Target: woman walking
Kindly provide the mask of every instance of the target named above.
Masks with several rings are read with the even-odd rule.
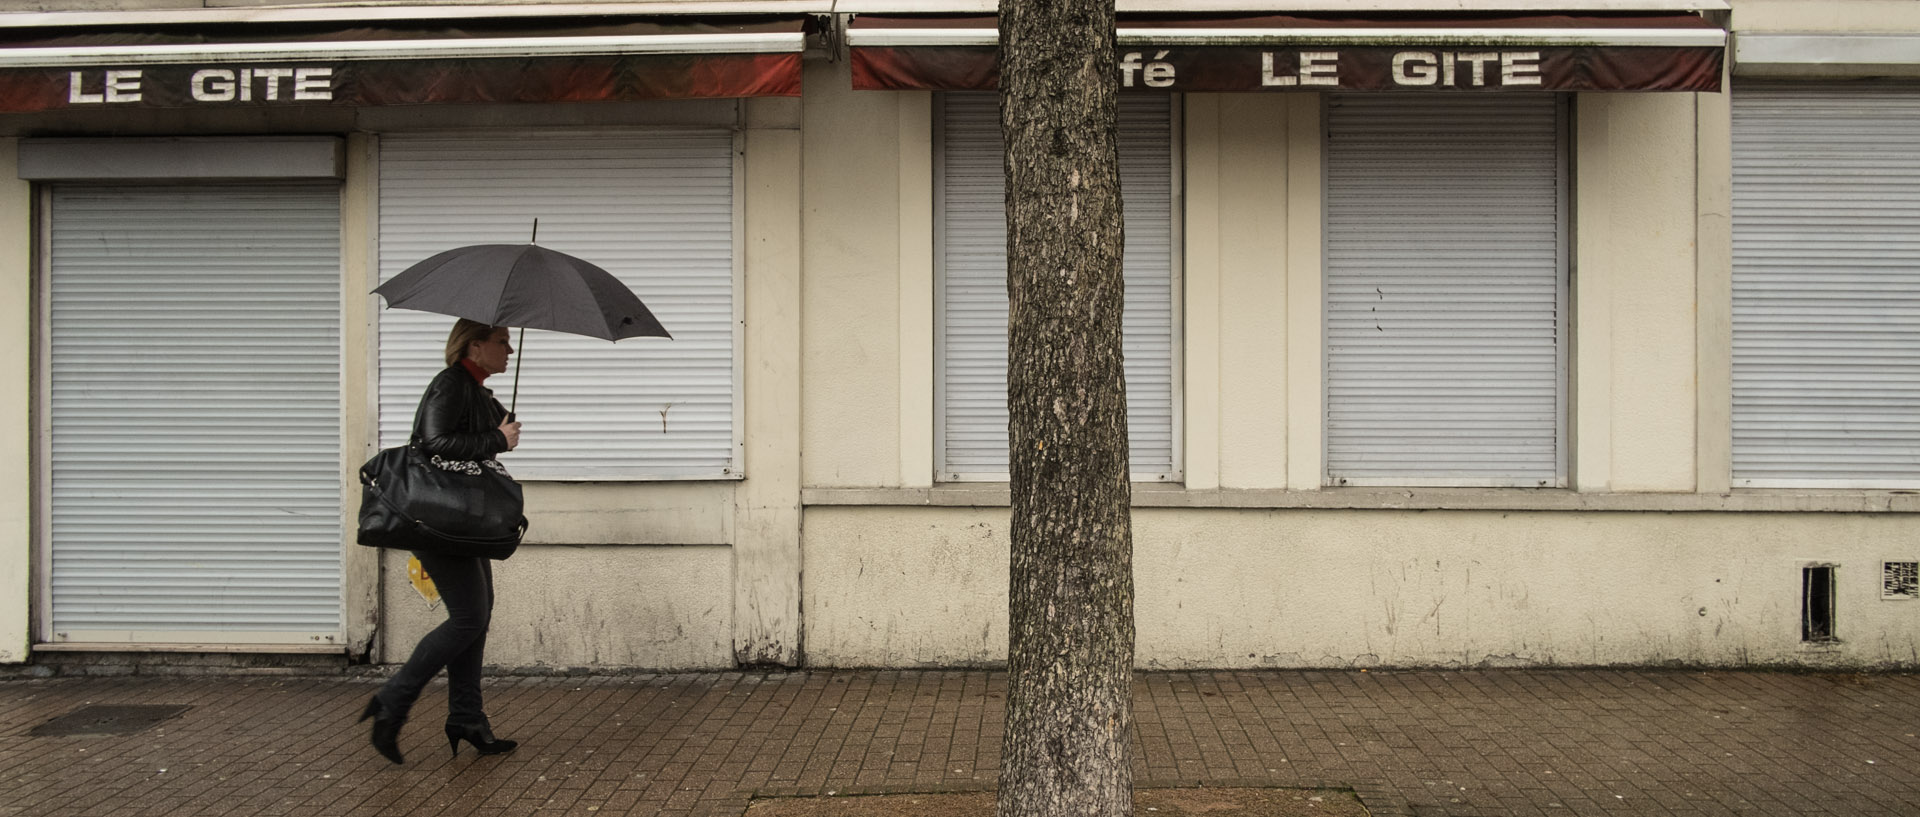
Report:
[[[448,671],[449,703],[445,733],[456,756],[463,739],[483,755],[513,751],[518,742],[494,737],[483,707],[481,680],[484,650],[494,598],[491,565],[487,558],[437,555],[414,552],[444,600],[449,618],[420,639],[406,664],[372,697],[361,718],[372,719],[371,741],[375,749],[395,764],[405,762],[398,746],[398,735],[422,689],[443,667]],[[410,443],[428,454],[449,460],[482,461],[518,447],[520,427],[483,384],[488,376],[504,372],[513,352],[507,329],[460,318],[451,329],[445,352],[447,366],[429,384],[416,411]]]

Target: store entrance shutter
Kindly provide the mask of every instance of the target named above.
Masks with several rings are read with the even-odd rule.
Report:
[[[1330,484],[1531,487],[1564,486],[1563,416],[1566,211],[1560,101],[1551,94],[1425,95],[1347,94],[1329,99],[1325,214],[1327,471]]]
[[[1740,86],[1733,95],[1733,478],[1737,487],[1920,488],[1920,261],[1920,87],[1801,85]]]
[[[50,423],[50,630],[54,642],[162,642],[324,645],[341,641],[340,279],[338,187],[332,183],[266,185],[58,186],[51,191],[49,265]]]

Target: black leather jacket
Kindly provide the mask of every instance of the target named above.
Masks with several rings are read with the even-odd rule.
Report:
[[[411,435],[411,442],[420,449],[449,459],[466,460],[486,460],[508,450],[506,435],[498,428],[507,416],[507,411],[493,396],[492,392],[474,379],[464,366],[456,363],[440,372],[429,384],[417,409]]]

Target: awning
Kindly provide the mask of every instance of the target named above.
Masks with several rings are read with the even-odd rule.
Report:
[[[337,28],[242,25],[118,29],[0,30],[0,113],[93,108],[182,108],[565,102],[799,95],[805,17],[725,20],[634,20],[585,24],[578,20],[468,20],[458,27],[440,25]]]
[[[1118,16],[1116,63],[1122,90],[1217,92],[1323,91],[1719,91],[1727,33],[1694,13],[1523,16],[1471,14],[1409,18],[1403,15],[1353,16]],[[998,34],[993,16],[860,16],[848,28],[854,88],[870,90],[982,90],[996,87]]]

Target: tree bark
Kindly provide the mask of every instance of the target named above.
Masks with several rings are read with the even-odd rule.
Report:
[[[1114,0],[1009,0],[1001,4],[1001,118],[1006,147],[1009,316],[1008,396],[1012,506],[1008,701],[998,804],[999,817],[1104,817],[1132,815],[1131,692],[1134,634],[1126,398],[1122,365],[1123,235],[1117,156]]]

